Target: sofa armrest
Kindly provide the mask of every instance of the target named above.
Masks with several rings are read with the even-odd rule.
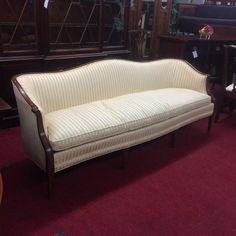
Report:
[[[27,96],[24,91],[18,83],[16,79],[13,79],[13,88],[17,104],[19,114],[21,130],[22,140],[26,151],[29,156],[42,170],[46,171],[47,165],[47,152],[52,152],[50,144],[47,138],[47,132],[43,111],[40,107],[35,105]]]
[[[173,71],[173,87],[190,89],[206,94],[208,94],[207,89],[208,82],[207,81],[208,75],[204,74],[199,71],[186,61],[179,60],[177,61],[179,62],[175,63],[175,67]]]

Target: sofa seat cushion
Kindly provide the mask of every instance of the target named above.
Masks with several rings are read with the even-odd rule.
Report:
[[[192,90],[177,88],[166,88],[168,89],[152,90],[129,94],[105,100],[98,101],[52,112],[45,115],[45,124],[49,140],[54,151],[58,151],[95,141],[148,126],[171,118],[209,104],[211,100],[209,96]]]

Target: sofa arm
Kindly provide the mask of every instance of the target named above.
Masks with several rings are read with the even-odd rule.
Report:
[[[43,117],[42,109],[31,102],[26,100],[27,96],[21,90],[17,85],[16,79],[13,83],[13,88],[17,104],[18,111],[20,120],[21,132],[22,139],[23,145],[28,155],[42,170],[46,171],[46,165],[47,161],[46,157],[45,148],[44,149],[45,144],[42,142],[42,138],[47,136],[44,127],[46,127]],[[41,127],[39,125],[41,119]],[[48,143],[47,145],[51,146]]]
[[[183,88],[190,89],[206,94],[208,94],[207,88],[208,86],[208,75],[200,72],[187,62],[182,60],[176,60],[176,63],[174,63],[173,73],[172,86],[176,88]]]

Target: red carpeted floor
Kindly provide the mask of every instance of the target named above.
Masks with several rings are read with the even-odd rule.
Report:
[[[64,235],[77,236],[97,236],[101,235],[116,236],[134,235],[175,236],[232,236],[236,234],[236,136],[235,115],[222,117],[219,123],[215,124],[211,133],[207,134],[207,119],[197,122],[179,131],[175,148],[170,148],[170,135],[144,145],[131,149],[125,170],[118,169],[120,153],[107,156],[69,170],[56,176],[54,198],[49,201],[46,197],[46,183],[43,175],[25,156],[21,144],[19,127],[6,131],[0,131],[0,165],[4,183],[4,197],[0,209],[0,236],[54,235],[58,232],[64,232]]]
[[[26,158],[24,152],[21,141],[20,133],[20,129],[18,126],[17,128],[11,129],[1,130],[0,128],[0,169],[9,167],[23,160]]]

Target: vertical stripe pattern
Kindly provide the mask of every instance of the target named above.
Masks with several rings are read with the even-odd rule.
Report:
[[[181,87],[195,90],[206,93],[205,88],[205,80],[206,76],[200,74],[191,68],[188,64],[183,61],[174,59],[165,59],[156,61],[143,63],[137,62],[118,60],[106,60],[93,63],[71,70],[62,72],[50,73],[29,74],[20,76],[17,79],[34,103],[42,108],[45,114],[54,111],[91,102],[110,98],[126,94],[162,88],[175,87]]]

